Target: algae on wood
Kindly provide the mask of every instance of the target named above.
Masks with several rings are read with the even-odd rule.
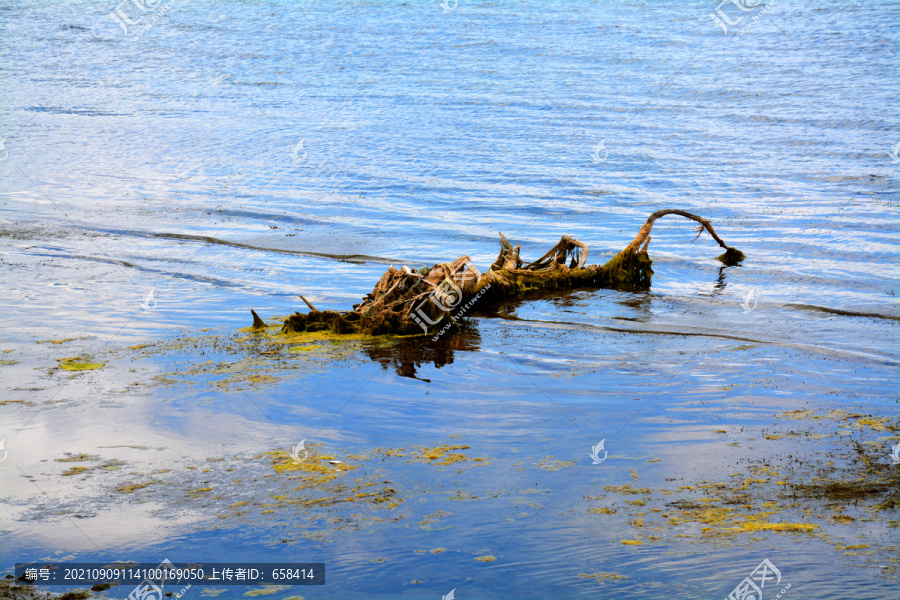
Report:
[[[603,265],[586,265],[589,248],[586,244],[567,236],[536,261],[524,263],[520,256],[520,246],[514,246],[500,233],[500,253],[488,272],[480,274],[466,255],[449,262],[414,270],[407,266],[397,269],[391,266],[368,295],[350,311],[319,311],[303,299],[311,310],[307,313],[296,313],[285,320],[282,331],[286,333],[327,330],[336,334],[403,335],[429,333],[454,324],[456,319],[477,301],[479,310],[487,309],[505,299],[520,296],[530,291],[581,288],[648,289],[653,271],[647,250],[654,221],[666,215],[674,214],[699,222],[698,237],[705,229],[726,252],[718,258],[727,265],[737,264],[744,256],[740,251],[725,244],[706,219],[678,209],[664,209],[652,213],[630,244]],[[264,327],[254,312],[254,328]]]

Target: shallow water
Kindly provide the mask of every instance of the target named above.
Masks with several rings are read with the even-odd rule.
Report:
[[[659,490],[719,480],[755,461],[833,455],[852,462],[852,443],[869,443],[887,463],[898,433],[816,421],[823,439],[767,439],[765,431],[791,428],[775,415],[804,407],[897,419],[897,165],[889,153],[898,141],[896,3],[774,3],[744,36],[729,39],[709,18],[714,2],[466,3],[444,13],[439,3],[303,3],[276,2],[176,3],[146,34],[124,33],[108,16],[114,4],[22,2],[2,5],[2,176],[4,401],[3,410],[3,567],[33,559],[326,562],[327,586],[275,591],[275,597],[437,597],[456,587],[458,597],[724,597],[767,556],[793,585],[787,597],[886,598],[897,583],[897,510],[881,510],[836,530],[706,538],[698,530],[625,546],[637,531],[623,518],[587,513],[587,497],[629,483]],[[679,207],[710,219],[721,236],[748,256],[738,267],[722,267],[715,243],[675,216],[656,222],[650,247],[655,273],[649,293],[580,290],[511,303],[496,313],[473,313],[469,329],[436,344],[422,339],[326,344],[323,351],[266,354],[264,341],[235,344],[253,308],[271,323],[302,306],[301,293],[319,309],[346,309],[367,292],[389,264],[428,265],[466,254],[483,270],[495,259],[500,231],[535,259],[566,233],[590,244],[589,262],[603,262],[629,242],[649,213],[661,207]],[[287,451],[303,438],[328,455],[362,456],[353,478],[376,477],[378,465],[405,502],[393,509],[361,503],[320,513],[288,504],[242,514],[229,507],[242,498],[255,507],[287,484],[269,465],[266,451]],[[376,449],[463,444],[486,464],[435,466],[380,458]],[[122,469],[65,477],[59,458],[82,452],[127,463]],[[106,364],[94,371],[62,372],[56,361],[77,355]],[[587,453],[604,438],[610,459],[593,466]],[[155,478],[165,482],[124,495],[115,487]],[[579,574],[618,573],[627,578],[602,583]],[[834,546],[864,543],[873,548],[849,555]],[[447,526],[419,525],[438,510]],[[208,480],[216,497],[190,492]],[[792,522],[810,517],[796,507],[786,512]],[[548,471],[546,459],[575,463]]]

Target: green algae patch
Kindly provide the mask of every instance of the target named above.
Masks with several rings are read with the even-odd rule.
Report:
[[[98,369],[106,365],[103,363],[95,363],[86,361],[81,357],[74,357],[61,359],[57,359],[58,366],[64,370],[69,371],[82,371]]]
[[[644,545],[644,542],[641,540],[621,540],[621,543],[625,545]]]

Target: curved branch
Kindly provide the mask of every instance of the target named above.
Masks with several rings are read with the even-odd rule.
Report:
[[[654,222],[665,215],[674,214],[682,216],[700,223],[702,228],[709,232],[713,239],[722,247],[726,249],[726,253],[719,257],[724,261],[730,263],[734,263],[744,258],[744,255],[738,250],[726,244],[717,234],[709,221],[701,217],[679,209],[661,209],[651,214],[634,239],[626,248],[624,251],[637,251],[648,239]]]

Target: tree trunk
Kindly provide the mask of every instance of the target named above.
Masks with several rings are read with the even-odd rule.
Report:
[[[525,265],[520,257],[520,246],[514,246],[500,233],[500,253],[488,272],[481,275],[466,256],[416,271],[405,266],[400,269],[390,267],[367,296],[350,311],[316,311],[309,302],[310,313],[296,313],[285,320],[282,331],[286,333],[327,330],[337,334],[358,333],[369,335],[394,334],[402,335],[432,333],[448,329],[477,303],[478,310],[483,311],[504,299],[531,291],[579,288],[604,288],[644,290],[649,288],[653,271],[647,250],[654,221],[666,215],[675,214],[699,222],[698,237],[705,229],[725,251],[718,259],[728,265],[735,265],[745,257],[742,252],[725,244],[706,219],[678,209],[662,209],[651,214],[632,242],[605,264],[585,266],[589,249],[584,242],[565,236],[541,258]]]

